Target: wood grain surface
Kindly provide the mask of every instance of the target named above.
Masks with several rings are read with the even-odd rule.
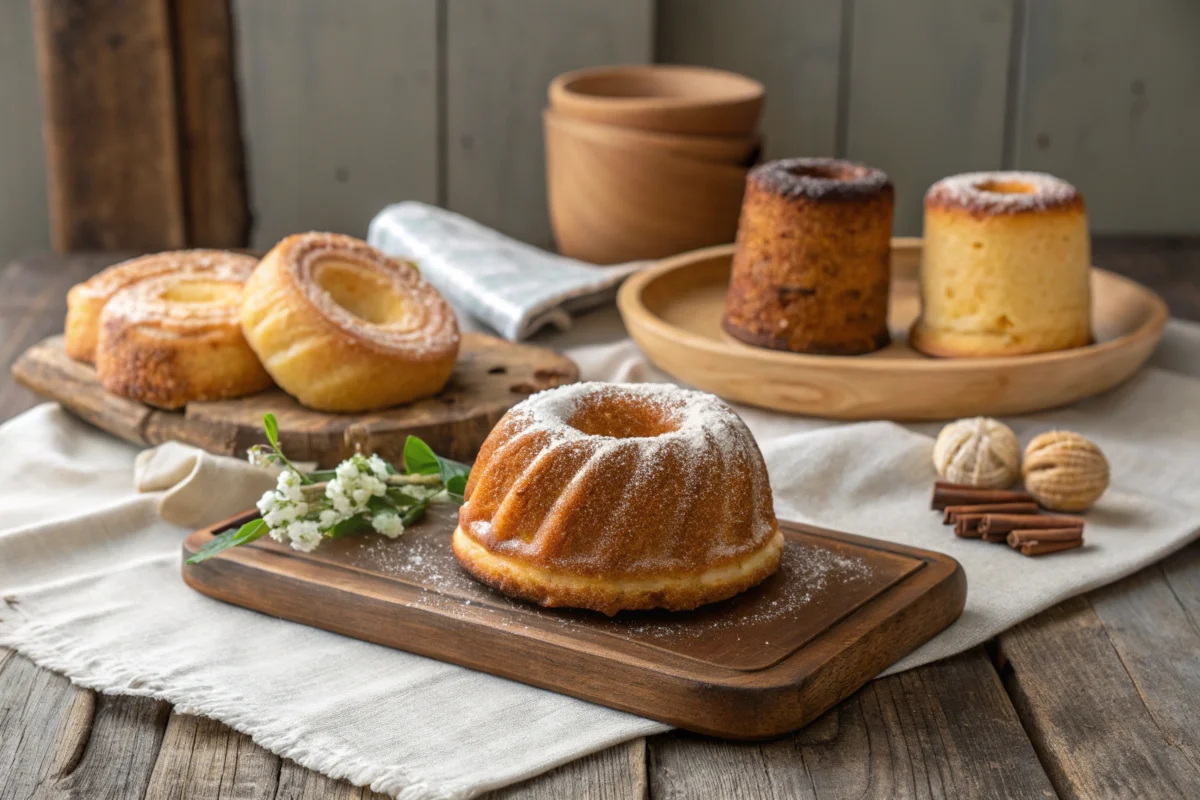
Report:
[[[165,411],[107,392],[97,381],[94,367],[66,357],[61,336],[53,336],[27,349],[11,369],[17,381],[44,396],[57,401],[96,426],[135,444],[152,445],[171,440],[186,442],[217,454],[242,456],[250,445],[266,443],[261,421],[267,412],[276,415],[282,446],[294,460],[315,462],[321,467],[332,467],[357,451],[374,452],[398,462],[408,435],[421,437],[440,455],[471,462],[490,430],[509,408],[533,392],[578,380],[578,367],[569,359],[543,347],[510,343],[484,334],[465,333],[451,382],[435,397],[369,414],[341,415],[306,409],[279,389],[230,400],[189,404],[183,411]]]
[[[43,132],[47,156],[52,244],[58,250],[116,249],[163,250],[185,246],[186,234],[169,9],[167,0],[47,0],[35,3],[34,27],[42,89],[44,121]]]
[[[1127,580],[1044,614],[1001,637],[999,649],[978,650],[872,683],[799,733],[777,742],[735,745],[688,734],[671,733],[611,748],[497,793],[505,798],[557,798],[810,797],[829,798],[952,797],[955,786],[981,786],[984,797],[1121,798],[1124,785],[1160,785],[1150,765],[1178,756],[1179,731],[1154,725],[1150,709],[1172,704],[1181,719],[1200,717],[1198,693],[1179,694],[1179,681],[1136,683],[1123,664],[1182,673],[1195,664],[1195,651],[1176,648],[1177,624],[1159,625],[1161,605],[1132,601],[1142,580],[1164,574],[1179,603],[1167,618],[1177,621],[1182,607],[1193,621],[1200,615],[1200,546],[1196,544]],[[103,735],[91,725],[96,695],[0,647],[0,797],[55,797],[54,782],[77,766],[92,737]],[[310,774],[311,782],[296,780],[305,770],[279,759],[221,725],[208,723],[195,739],[172,734],[173,714],[162,737],[142,736],[158,771],[191,759],[185,748],[214,752],[224,747],[221,774],[241,776],[215,783],[207,770],[170,767],[176,795],[195,799],[320,797],[306,788],[319,786],[328,796],[369,797],[365,790]],[[34,342],[61,328],[66,288],[118,258],[78,256],[28,258],[0,270],[0,326]],[[1130,276],[1162,293],[1176,315],[1200,321],[1200,240],[1150,240],[1123,238],[1095,241],[1096,264]],[[0,382],[0,418],[7,419],[39,402],[38,396],[7,379]],[[1107,664],[1108,682],[1071,693],[1068,707],[1057,694],[1078,675],[1093,675],[1097,653]],[[1107,642],[1108,652],[1074,636],[1058,637],[1060,620],[1085,619],[1093,641]],[[1149,721],[1135,725],[1137,758],[1130,758],[1126,725],[1113,711],[1114,701]],[[1143,611],[1120,618],[1098,615],[1093,604],[1101,594],[1108,609],[1117,601]],[[1047,740],[1048,722],[1073,717],[1088,721]],[[695,749],[683,760],[660,755],[666,747]],[[1139,653],[1120,649],[1135,634],[1146,644]],[[1031,659],[1040,653],[1054,653],[1049,673]],[[5,349],[3,367],[25,346],[17,342]],[[144,796],[156,798],[166,772],[149,785]],[[1010,643],[1014,635],[1028,636],[1021,657]],[[134,697],[107,697],[111,706],[140,702]],[[683,764],[699,764],[695,776],[679,771]],[[707,759],[720,759],[722,770],[704,768]],[[154,728],[159,721],[140,717],[139,724]],[[1042,688],[1022,694],[1021,684]]]

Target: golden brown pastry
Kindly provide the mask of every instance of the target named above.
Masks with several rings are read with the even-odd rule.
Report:
[[[219,250],[186,250],[164,252],[136,258],[111,266],[84,282],[73,286],[67,296],[68,309],[65,326],[65,350],[70,358],[91,363],[95,363],[95,350],[100,330],[100,316],[104,306],[115,293],[138,282],[165,274],[186,271],[204,272],[215,270],[239,270],[243,278],[248,277],[258,260],[253,257]]]
[[[264,258],[246,286],[241,314],[242,328],[248,341],[278,385],[306,406],[320,410],[346,412],[383,408],[433,395],[442,389],[454,369],[460,338],[453,310],[411,263],[387,257],[363,241],[344,235],[307,232],[285,238]]]
[[[1079,347],[1091,342],[1090,249],[1084,200],[1071,184],[1043,173],[993,172],[958,175],[937,182],[925,197],[925,224],[921,274],[922,313],[911,331],[912,346],[928,355],[949,357],[1020,355]]]
[[[727,598],[761,582],[778,568],[783,547],[764,463],[749,429],[729,407],[711,395],[667,385],[581,383],[540,392],[512,408],[488,436],[471,472],[452,545],[458,561],[470,574],[505,593],[545,605],[586,608],[611,615],[623,609],[688,609]]]
[[[723,324],[725,332],[748,344],[803,353],[857,355],[877,350],[889,342],[887,317],[894,190],[885,172],[863,165],[827,158],[798,158],[766,163],[749,173],[739,225]]]
[[[243,264],[235,264],[200,272],[175,272],[143,280],[116,293],[105,305],[100,317],[100,330],[96,353],[97,377],[107,391],[166,409],[182,408],[187,402],[226,399],[265,390],[272,382],[243,338],[239,322],[239,308],[246,271]]]

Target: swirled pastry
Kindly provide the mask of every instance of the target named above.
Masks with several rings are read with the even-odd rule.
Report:
[[[162,408],[177,409],[192,401],[225,399],[260,391],[271,386],[271,380],[244,339],[239,323],[238,313],[246,271],[243,265],[229,265],[200,272],[176,272],[144,280],[115,293],[102,310],[96,354],[97,377],[106,390]]]
[[[346,412],[384,408],[435,394],[443,388],[455,366],[460,336],[453,310],[411,263],[387,257],[364,242],[345,235],[306,232],[285,238],[264,258],[246,286],[241,315],[242,328],[249,343],[277,384],[307,407],[320,410]]]
[[[257,262],[254,257],[218,250],[187,250],[157,253],[125,261],[107,268],[88,280],[72,287],[67,296],[68,309],[65,326],[65,349],[69,357],[94,364],[96,346],[99,335],[101,312],[109,300],[119,291],[142,281],[166,274],[186,271],[201,272],[216,270],[231,270],[245,279],[252,272]]]

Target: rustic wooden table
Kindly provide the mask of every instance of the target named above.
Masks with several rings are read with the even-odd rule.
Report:
[[[1200,797],[1200,549],[1199,543],[1123,581],[1061,604],[971,652],[872,683],[813,724],[790,737],[766,743],[732,743],[678,732],[622,744],[496,794],[503,797],[588,798],[838,798],[842,797],[995,798]],[[95,694],[0,648],[0,798],[54,797],[325,798],[368,797],[371,792],[327,779],[268,752],[220,723],[176,712],[163,701]],[[0,353],[5,369],[23,349],[62,328],[67,288],[113,260],[109,255],[19,259],[0,273]],[[1097,243],[1096,263],[1139,279],[1164,294],[1177,316],[1200,320],[1200,241],[1107,240]],[[0,419],[7,419],[39,401],[6,377],[0,384]]]

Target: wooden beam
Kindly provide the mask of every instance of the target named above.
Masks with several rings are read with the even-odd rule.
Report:
[[[179,102],[184,194],[189,247],[243,248],[248,242],[250,221],[233,56],[233,32],[229,0],[171,0],[173,9],[175,64]]]
[[[44,105],[44,138],[48,164],[52,243],[56,250],[101,249],[159,250],[183,247],[186,239],[170,24],[167,0],[35,0],[34,24]]]

